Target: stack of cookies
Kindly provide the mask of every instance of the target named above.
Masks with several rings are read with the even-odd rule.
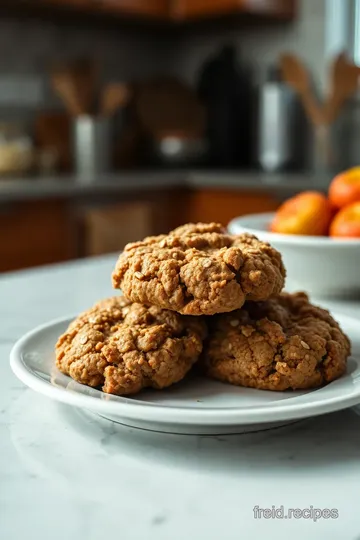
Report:
[[[80,383],[101,388],[105,392],[120,395],[134,394],[146,387],[161,389],[181,381],[197,361],[204,375],[237,385],[270,390],[303,389],[323,385],[341,376],[345,371],[350,349],[349,340],[328,312],[309,303],[306,293],[291,294],[281,293],[285,279],[285,271],[280,254],[274,248],[251,235],[229,235],[220,224],[186,224],[165,235],[147,238],[140,242],[129,244],[119,258],[112,276],[114,288],[122,290],[123,294],[100,302],[73,321],[56,345],[56,361],[59,369]]]

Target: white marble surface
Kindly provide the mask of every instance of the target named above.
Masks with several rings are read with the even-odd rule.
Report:
[[[195,437],[158,434],[117,426],[72,408],[51,401],[25,388],[10,372],[8,361],[11,346],[24,332],[41,323],[85,308],[100,297],[111,294],[110,273],[115,258],[109,257],[61,266],[3,275],[0,279],[0,378],[1,382],[0,403],[0,538],[6,540],[34,539],[41,540],[95,540],[114,537],[123,540],[209,540],[270,539],[351,540],[360,539],[359,498],[360,470],[360,417],[354,409],[298,423],[286,428],[250,435],[222,437]],[[254,519],[254,506],[273,507],[298,508],[338,509],[338,519]],[[360,328],[360,302],[333,304],[328,307],[359,317]]]

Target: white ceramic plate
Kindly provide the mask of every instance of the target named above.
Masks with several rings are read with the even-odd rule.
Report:
[[[271,392],[237,387],[199,377],[191,377],[179,384],[162,391],[147,390],[132,398],[113,396],[80,384],[59,372],[55,366],[54,347],[58,336],[65,331],[72,317],[54,321],[33,330],[20,339],[13,348],[11,354],[11,367],[19,379],[31,388],[53,399],[85,409],[116,422],[146,429],[176,433],[203,434],[238,433],[266,429],[308,417],[343,409],[360,403],[360,321],[340,315],[335,316],[351,339],[353,344],[353,356],[349,359],[347,373],[340,379],[320,389],[309,391]]]

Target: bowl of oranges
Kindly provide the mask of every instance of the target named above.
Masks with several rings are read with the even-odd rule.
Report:
[[[360,166],[338,174],[331,182],[327,194],[314,191],[305,191],[285,201],[275,213],[253,214],[236,218],[229,223],[229,231],[234,234],[248,232],[271,244],[281,252],[287,269],[287,290],[305,290],[314,296],[325,297],[360,297]]]

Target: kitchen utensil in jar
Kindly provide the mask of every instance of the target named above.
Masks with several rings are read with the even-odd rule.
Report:
[[[330,124],[336,119],[345,103],[356,91],[358,84],[360,72],[360,68],[347,60],[345,53],[340,53],[335,59],[332,66],[331,81],[330,92],[325,104],[324,114],[326,123]]]
[[[80,181],[87,183],[92,182],[97,180],[98,175],[109,171],[111,167],[111,124],[108,118],[96,118],[86,115],[77,117],[74,121],[74,155],[75,169]]]
[[[297,92],[300,97],[308,117],[313,125],[317,125],[324,122],[324,117],[321,105],[318,102],[314,94],[311,84],[311,80],[309,74],[304,65],[298,57],[292,54],[283,54],[280,59],[280,64],[283,80]]]
[[[118,109],[123,108],[128,102],[130,94],[129,89],[127,85],[122,83],[111,83],[106,85],[102,92],[100,106],[100,113],[104,116],[110,116],[116,113]]]

